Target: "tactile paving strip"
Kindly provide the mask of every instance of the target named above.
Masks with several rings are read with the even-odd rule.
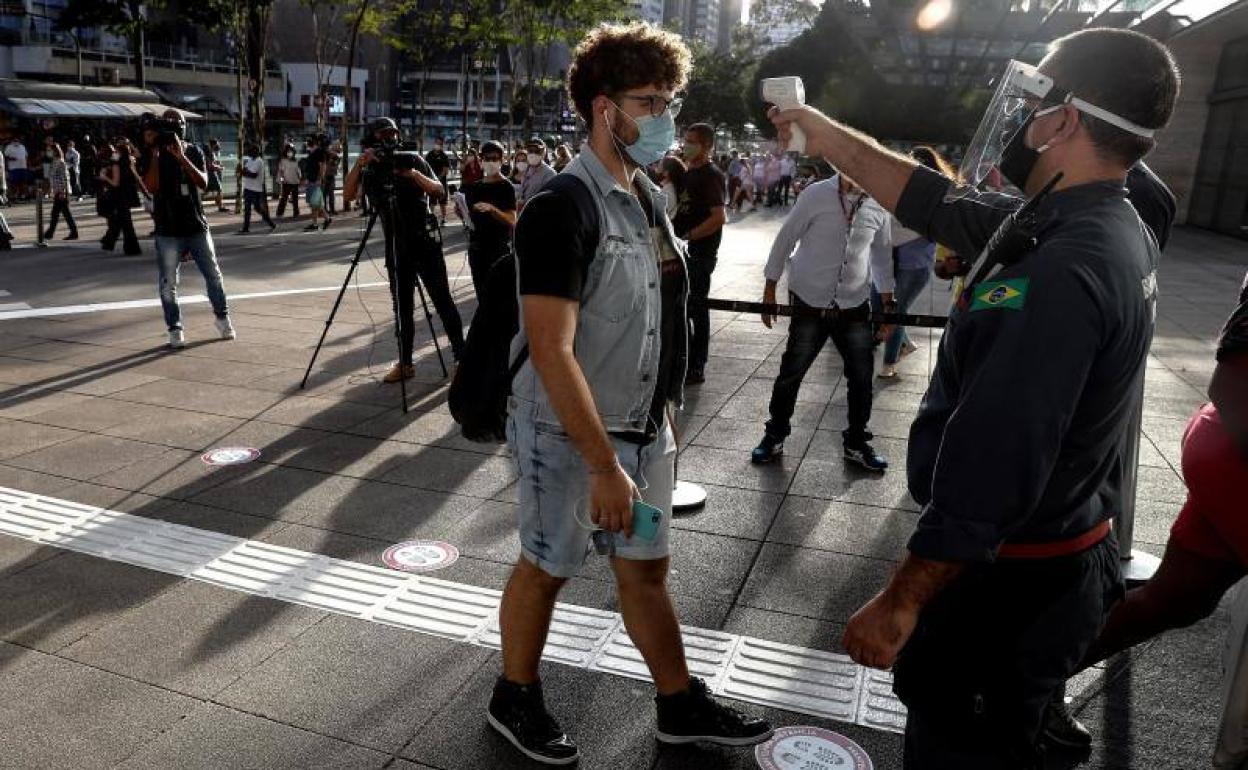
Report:
[[[492,648],[501,646],[498,621],[499,591],[377,567],[0,487],[0,534],[109,559],[326,611]],[[858,667],[847,656],[706,629],[681,627],[690,671],[706,680],[712,691],[725,697],[853,723],[890,732],[903,731],[906,711],[892,694],[890,674]],[[628,636],[619,613],[558,603],[543,658],[563,664],[641,680],[650,679],[643,660]]]

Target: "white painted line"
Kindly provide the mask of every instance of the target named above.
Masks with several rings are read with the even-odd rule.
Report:
[[[20,491],[0,486],[0,534],[95,556],[338,614],[495,649],[500,646],[498,619],[499,591],[349,561]],[[858,667],[847,656],[695,627],[681,627],[690,670],[704,678],[714,694],[895,733],[904,730],[905,709],[891,693],[891,675]],[[543,658],[552,662],[644,681],[650,679],[643,660],[627,635],[619,613],[560,603],[556,608]]]
[[[6,290],[0,289],[0,297],[5,297],[12,296],[10,292]]]
[[[21,302],[22,308],[6,309],[6,305],[0,305],[0,321],[7,320],[81,314],[109,311],[160,307],[160,298],[144,299],[41,308],[33,308]],[[334,292],[341,290],[341,285],[333,286],[269,291],[228,295],[228,300],[242,300],[313,293]],[[179,305],[208,303],[208,297],[202,294],[179,295]],[[386,287],[388,282],[369,282],[357,284],[359,289]],[[455,276],[447,278],[451,282],[470,281],[472,276]],[[357,288],[354,282],[350,288]]]
[[[15,302],[13,303],[0,303],[0,313],[12,311],[16,311],[29,309],[31,307],[29,304],[22,302]],[[8,296],[7,291],[5,294],[0,296]]]

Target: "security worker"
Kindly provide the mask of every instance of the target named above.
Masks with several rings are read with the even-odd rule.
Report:
[[[975,185],[995,166],[1032,199],[1029,203],[955,188],[950,181],[807,107],[772,114],[784,140],[798,124],[807,138],[807,152],[821,155],[855,179],[906,226],[962,254],[982,254],[946,328],[932,380],[911,430],[908,463],[910,493],[924,508],[905,558],[885,589],[849,619],[844,646],[857,662],[894,671],[895,691],[908,708],[905,768],[1033,768],[1041,761],[1038,737],[1047,704],[1057,687],[1076,669],[1121,591],[1120,558],[1108,524],[1121,507],[1132,399],[1143,375],[1155,320],[1157,241],[1125,198],[1126,173],[1154,146],[1153,133],[1167,124],[1177,95],[1178,71],[1165,46],[1131,31],[1092,28],[1057,40],[1037,69],[1012,61],[964,164],[965,179]],[[1015,130],[1003,130],[999,117],[1017,121]]]
[[[387,384],[414,377],[413,352],[415,332],[415,293],[418,279],[422,282],[441,320],[454,357],[458,358],[464,342],[461,318],[450,290],[445,261],[440,241],[434,237],[429,201],[444,198],[445,189],[425,160],[417,153],[398,152],[400,130],[391,118],[375,119],[369,126],[367,144],[344,182],[344,200],[354,200],[362,182],[371,207],[377,206],[383,229],[394,237],[394,262],[390,265],[400,326],[400,358],[383,379]],[[392,209],[385,200],[392,193],[394,197]]]

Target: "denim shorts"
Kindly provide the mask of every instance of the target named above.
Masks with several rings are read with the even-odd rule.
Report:
[[[592,550],[592,521],[589,516],[587,468],[579,452],[564,431],[512,413],[507,422],[508,443],[519,475],[517,520],[523,556],[549,575],[562,578],[575,576]],[[647,540],[618,533],[608,534],[614,555],[628,560],[657,560],[668,556],[669,533],[676,444],[669,425],[652,443],[643,446],[613,438],[613,443],[621,466],[637,485],[645,502],[662,510],[664,514],[654,540]]]

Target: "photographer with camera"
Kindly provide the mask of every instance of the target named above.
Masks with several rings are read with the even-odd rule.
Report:
[[[397,299],[400,327],[400,359],[383,380],[389,384],[412,378],[415,373],[412,358],[415,332],[414,303],[417,280],[422,281],[442,322],[454,356],[458,358],[464,343],[461,319],[451,293],[440,241],[435,236],[429,201],[444,198],[445,190],[427,162],[418,153],[400,151],[398,127],[391,118],[378,118],[370,124],[363,151],[345,179],[344,192],[346,200],[353,200],[362,184],[370,206],[377,212],[386,235],[394,238],[393,261],[389,253],[387,266]]]
[[[205,160],[199,148],[184,141],[185,123],[181,113],[170,108],[159,119],[149,113],[143,117],[144,147],[139,169],[146,187],[153,197],[153,212],[161,304],[169,334],[169,347],[176,349],[185,347],[177,290],[181,254],[190,254],[204,278],[207,293],[216,317],[216,327],[222,339],[234,339],[236,334],[229,317],[222,276],[216,257],[213,241],[205,218],[200,195],[208,183]]]

